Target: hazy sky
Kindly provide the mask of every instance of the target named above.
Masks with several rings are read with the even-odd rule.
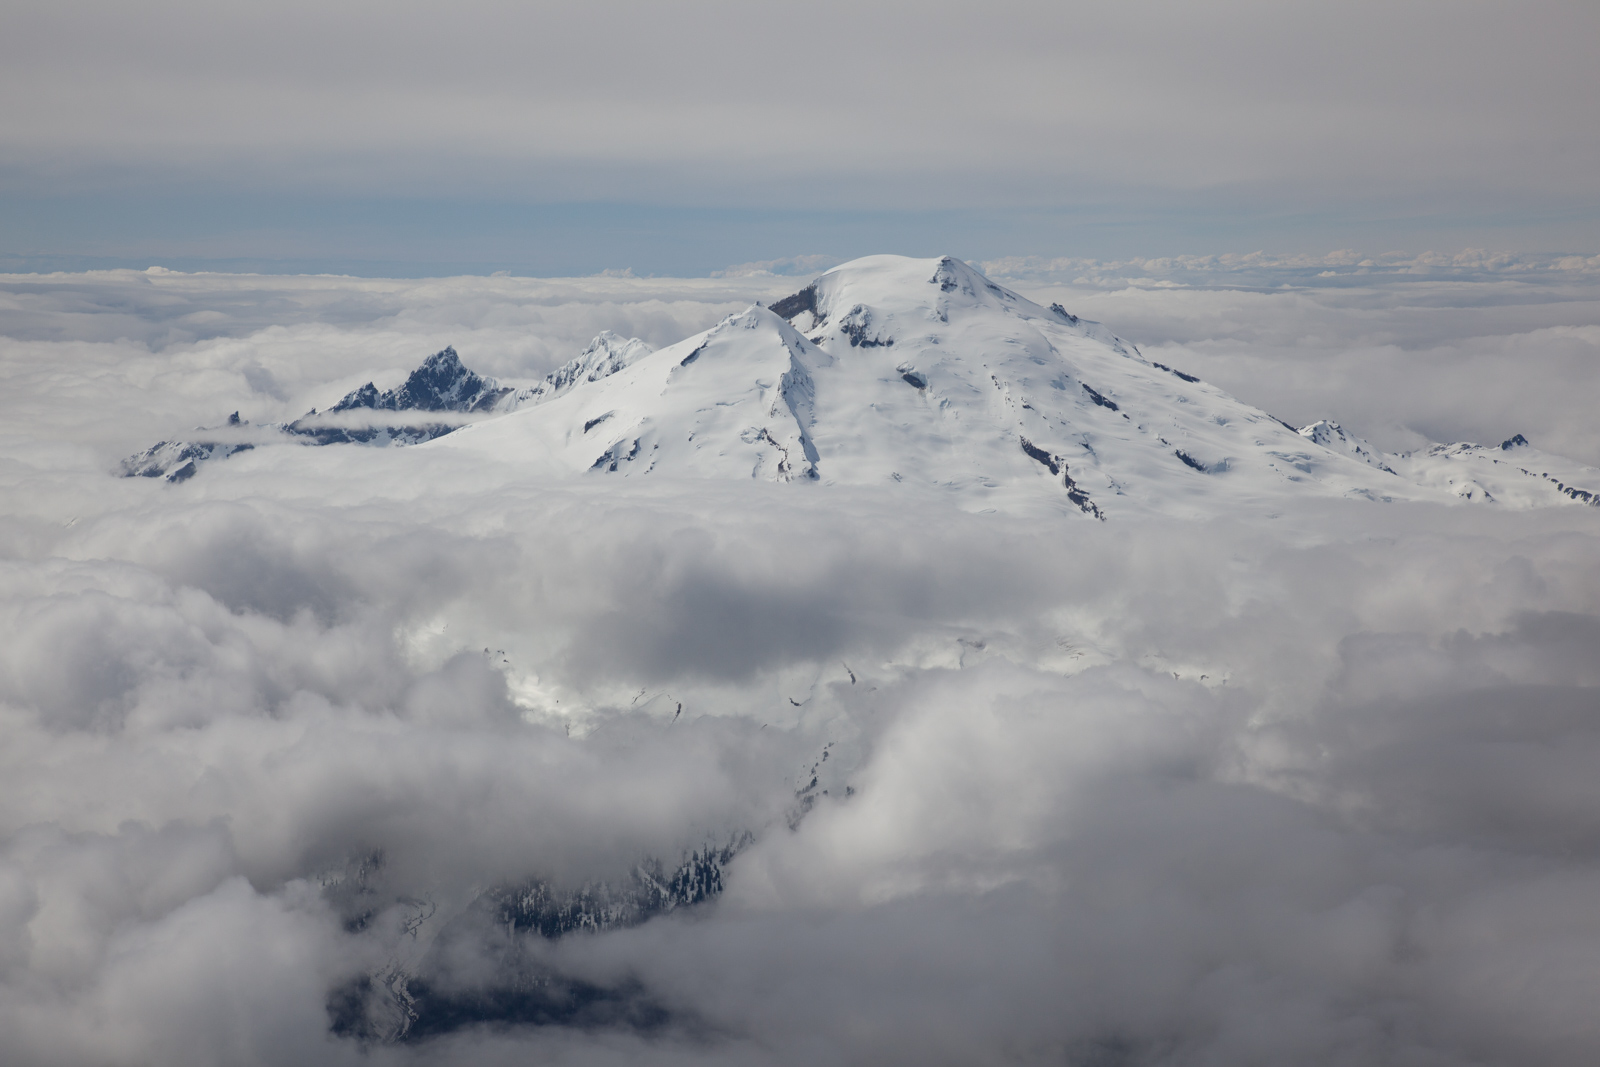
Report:
[[[303,266],[411,273],[444,268],[570,274],[610,267],[689,275],[744,261],[796,254],[1159,255],[1189,252],[1505,248],[1592,252],[1600,243],[1600,132],[1591,110],[1600,93],[1600,7],[1591,2],[970,4],[870,2],[757,5],[722,2],[616,3],[38,3],[21,0],[0,17],[0,254],[12,268],[125,264]]]

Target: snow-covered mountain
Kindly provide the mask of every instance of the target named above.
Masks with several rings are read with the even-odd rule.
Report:
[[[490,887],[457,914],[438,918],[433,902],[387,896],[373,883],[384,865],[381,854],[360,859],[321,878],[324,898],[340,915],[347,929],[364,927],[398,904],[406,912],[415,959],[386,960],[335,989],[328,1004],[333,1032],[367,1042],[414,1042],[456,1027],[463,1019],[504,1023],[542,1023],[574,1021],[574,1000],[617,997],[617,993],[562,974],[541,957],[537,944],[639,925],[655,917],[706,903],[723,893],[725,867],[754,837],[745,832],[722,844],[710,844],[687,852],[675,866],[650,857],[614,881],[599,880],[571,889],[559,889],[540,879]],[[498,1003],[485,1003],[478,989],[450,981],[452,967],[463,955],[478,961],[478,983],[500,991]]]
[[[120,472],[126,477],[161,477],[170,482],[183,482],[198,472],[198,464],[228,457],[275,439],[310,445],[357,444],[381,446],[418,444],[448,434],[465,424],[461,418],[508,412],[548,400],[579,384],[600,380],[653,350],[645,342],[604,331],[580,355],[529,387],[516,388],[467,369],[452,345],[426,359],[399,388],[379,392],[373,381],[347,393],[324,413],[314,409],[293,422],[253,428],[235,412],[222,426],[196,429],[197,439],[160,442],[123,462]]]
[[[961,261],[875,256],[845,264],[768,309],[755,305],[707,330],[532,409],[475,425],[435,446],[514,457],[544,471],[624,477],[757,478],[786,482],[898,487],[943,493],[965,510],[1045,508],[1103,518],[1144,511],[1199,515],[1244,508],[1272,510],[1297,497],[1487,500],[1524,505],[1593,500],[1567,491],[1577,480],[1600,487],[1600,473],[1542,456],[1534,466],[1560,475],[1530,474],[1480,446],[1458,445],[1406,457],[1384,455],[1323,422],[1299,431],[1187,373],[1143,358],[1137,347],[1057,306],[1045,308],[995,284]]]
[[[488,410],[512,391],[491,378],[486,378],[466,369],[452,345],[430,357],[412,373],[400,388],[379,393],[372,381],[348,394],[329,411],[337,412],[363,409],[385,411],[453,411],[466,412]]]
[[[1336,423],[1323,420],[1303,428],[1298,432],[1321,446],[1344,453],[1422,487],[1438,490],[1466,501],[1496,502],[1515,507],[1535,507],[1568,501],[1600,507],[1600,472],[1568,459],[1536,449],[1520,433],[1496,446],[1462,443],[1436,445],[1426,449],[1397,454],[1380,452],[1363,440],[1347,433]]]
[[[550,374],[543,380],[529,387],[510,391],[496,402],[495,411],[508,412],[527,405],[552,399],[580,385],[600,380],[625,368],[654,350],[639,338],[624,338],[610,331],[604,331],[593,339],[580,355]]]
[[[1297,498],[1458,501],[1520,507],[1600,502],[1600,472],[1538,451],[1518,434],[1497,448],[1461,443],[1404,454],[1383,453],[1325,420],[1299,430],[1185,372],[1144,358],[1136,346],[1056,305],[1046,308],[994,283],[960,260],[872,256],[842,265],[770,307],[753,306],[659,352],[639,341],[604,332],[579,356],[537,383],[519,389],[469,371],[451,347],[427,359],[400,388],[382,392],[369,382],[329,409],[271,429],[300,443],[427,444],[516,463],[541,476],[749,479],[937,494],[964,510],[1053,511],[1102,519],[1147,512],[1184,515],[1275,511]],[[252,446],[235,420],[236,433],[161,444],[125,462],[124,473],[184,480],[203,462]]]

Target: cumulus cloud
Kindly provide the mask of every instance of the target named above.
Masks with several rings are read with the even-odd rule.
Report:
[[[0,1038],[11,1063],[1047,1063],[1588,1063],[1600,1050],[1591,1010],[1600,964],[1591,903],[1600,884],[1592,762],[1600,740],[1600,533],[1591,508],[1526,511],[1331,503],[1271,521],[1068,523],[906,506],[865,492],[530,482],[515,456],[489,463],[438,449],[255,449],[180,485],[112,477],[106,458],[258,398],[249,368],[267,368],[294,404],[454,343],[475,370],[532,375],[606,328],[670,341],[740,301],[779,295],[783,279],[387,282],[110,275],[8,283],[4,457],[0,618]],[[1487,279],[1419,290],[1387,282],[1343,290],[1071,288],[1075,307],[1211,376],[1235,357],[1265,393],[1389,330],[1397,346],[1449,334],[1463,383],[1439,408],[1464,423],[1490,412],[1504,349],[1478,332],[1493,308],[1522,330],[1581,301],[1530,303]],[[542,891],[625,911],[635,879],[726,847],[720,894],[641,923],[547,939],[518,919]],[[1550,428],[1585,441],[1587,419],[1557,405]],[[1386,414],[1385,388],[1332,394]]]

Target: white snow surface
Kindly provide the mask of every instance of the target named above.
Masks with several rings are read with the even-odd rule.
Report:
[[[1495,447],[1469,443],[1444,444],[1403,453],[1387,453],[1372,447],[1368,442],[1345,431],[1338,423],[1322,420],[1302,428],[1299,433],[1308,440],[1336,452],[1346,454],[1421,487],[1438,491],[1465,502],[1498,503],[1517,508],[1537,507],[1570,502],[1594,506],[1600,502],[1600,471],[1533,447],[1519,434]]]
[[[624,338],[607,329],[596,336],[580,355],[547,375],[545,379],[532,385],[516,389],[497,404],[495,411],[506,412],[553,399],[582,384],[597,381],[621,370],[653,351],[652,346],[637,338]]]
[[[519,397],[513,414],[471,426],[423,447],[468,450],[556,475],[758,479],[941,493],[963,510],[1049,511],[1107,519],[1144,512],[1199,516],[1245,511],[1272,513],[1297,497],[1492,502],[1515,507],[1592,502],[1600,472],[1517,445],[1516,454],[1474,445],[1454,445],[1398,456],[1380,452],[1327,422],[1298,431],[1214,386],[1150,360],[1100,325],[1034,303],[992,282],[960,260],[872,256],[842,265],[816,279],[788,321],[758,304],[676,344],[650,353],[602,339],[551,379],[551,389]]]

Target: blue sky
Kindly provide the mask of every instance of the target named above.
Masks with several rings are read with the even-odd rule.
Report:
[[[442,11],[422,4],[290,3],[252,8],[170,1],[9,5],[0,39],[0,92],[12,102],[0,122],[0,269],[34,270],[116,265],[413,275],[457,272],[702,274],[731,264],[809,253],[845,258],[867,253],[1123,257],[1224,252],[1495,248],[1585,253],[1600,248],[1600,133],[1587,112],[1600,89],[1590,50],[1600,35],[1600,9],[1591,3],[1355,3],[1325,7],[1261,3],[997,4],[819,3],[805,12],[708,0],[667,4],[507,4],[477,0]]]

